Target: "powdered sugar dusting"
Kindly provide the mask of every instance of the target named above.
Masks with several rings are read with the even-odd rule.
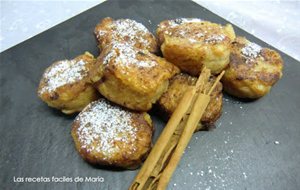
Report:
[[[180,25],[180,24],[189,23],[202,22],[202,20],[198,18],[178,18],[170,21],[170,26],[173,27]]]
[[[262,49],[261,46],[258,45],[254,43],[248,43],[246,46],[241,49],[241,53],[246,57],[252,59],[253,59],[257,58],[260,53],[261,49]]]
[[[79,80],[80,80],[86,76],[88,72],[85,66],[86,62],[82,60],[77,61],[73,60],[64,60],[58,62],[54,65],[45,73],[43,77],[46,82],[45,86],[42,88],[40,93],[47,92],[45,91],[51,92],[56,90],[57,88],[62,86],[66,84],[71,84]]]
[[[147,33],[149,32],[147,28],[143,25],[142,24],[135,21],[134,20],[126,19],[122,20],[116,20],[115,23],[116,29],[116,33],[119,35],[125,36],[129,36],[133,34],[133,33],[142,32]]]
[[[120,64],[125,67],[136,66],[142,68],[150,68],[156,66],[157,66],[157,62],[150,60],[139,60],[137,56],[138,56],[139,52],[141,54],[147,54],[147,52],[139,51],[138,51],[133,48],[128,44],[124,43],[113,43],[113,44],[109,53],[104,57],[103,62],[104,64],[108,64],[111,60],[113,57],[117,63]]]
[[[208,31],[212,30],[214,29],[209,27],[205,29],[207,30],[190,31],[188,27],[186,28],[181,28],[178,30],[174,32],[172,32],[168,29],[164,31],[165,34],[170,35],[174,35],[178,37],[182,37],[189,40],[192,43],[202,42],[203,41],[205,43],[218,43],[224,41],[226,38],[227,37],[223,34],[214,34],[210,35]],[[199,23],[204,22],[200,19],[196,18],[181,18],[177,19],[168,21],[169,25],[168,27],[172,29],[182,24],[189,23]],[[168,25],[161,25],[162,28],[166,27]],[[224,27],[220,26],[220,30],[221,29]]]
[[[146,40],[145,35],[147,35],[151,34],[147,28],[143,25],[142,24],[130,19],[120,19],[113,22],[112,33],[112,37],[113,41],[118,41],[118,39],[122,41],[125,41],[130,44],[133,45],[137,43],[140,43],[146,46],[150,45],[151,41],[150,40]],[[103,30],[99,30],[98,33],[98,38],[103,36],[107,34]]]
[[[187,29],[180,29],[182,30],[178,30],[173,33],[167,30],[166,29],[165,34],[170,35],[174,35],[174,36],[182,38],[187,39],[192,43],[200,42],[198,41],[206,36],[205,35],[205,34],[200,31],[198,31],[195,33],[194,33],[191,35],[189,30]]]
[[[168,35],[169,35],[172,33],[168,30],[174,28],[182,24],[189,23],[202,22],[202,20],[197,18],[178,18],[173,20],[169,20],[168,19],[167,24],[163,24],[166,22],[162,22],[164,23],[158,25],[158,27],[163,29],[167,27],[169,28],[163,32]]]
[[[86,149],[88,152],[92,151],[101,152],[105,158],[110,158],[115,153],[119,151],[123,147],[118,147],[127,144],[135,144],[133,143],[136,139],[136,133],[137,129],[132,126],[131,121],[132,114],[131,113],[120,108],[112,105],[104,99],[100,99],[100,100],[93,102],[86,107],[77,117],[75,121],[79,122],[79,126],[77,130],[78,139],[81,144],[82,148]],[[114,143],[117,141],[122,143]],[[133,150],[136,148],[132,146]]]
[[[223,35],[210,35],[212,36],[208,36],[205,40],[206,43],[215,43],[223,41],[225,38],[225,36]]]

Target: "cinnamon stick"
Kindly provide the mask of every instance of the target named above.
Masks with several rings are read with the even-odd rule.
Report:
[[[176,129],[182,118],[188,109],[191,103],[192,99],[192,98],[196,92],[197,91],[193,88],[189,88],[184,95],[179,104],[177,109],[175,110],[170,119],[159,138],[155,144],[147,158],[138,174],[129,189],[132,190],[142,190],[144,187],[149,177],[161,155],[164,149],[168,143]]]
[[[185,126],[188,118],[191,112],[192,108],[196,100],[196,96],[194,96],[193,98],[192,96],[192,101],[191,105],[188,110],[183,117],[182,120],[176,128],[176,129],[169,142],[165,149],[160,156],[160,158],[154,169],[151,173],[149,179],[150,181],[157,178],[158,174],[160,174],[163,170],[168,162],[177,144]],[[206,85],[205,80],[208,80],[210,73],[209,69],[205,69],[202,73],[201,77],[199,77],[195,86],[194,87],[196,91],[196,93]]]
[[[198,123],[207,105],[202,108],[199,106],[195,107],[194,103],[201,104],[197,98],[196,94],[203,92],[207,93],[209,89],[207,89],[207,85],[210,74],[210,70],[204,68],[196,83],[195,87],[190,87],[184,95],[159,138],[153,148],[143,166],[130,187],[129,190],[150,189],[165,188],[170,178],[176,167],[175,165],[167,170],[168,171],[174,170],[166,176],[165,172],[168,166],[169,168],[170,161],[175,159],[174,156],[175,151],[178,149],[178,144],[182,138],[184,130],[186,131],[185,127],[191,125],[191,121],[190,116],[199,115],[200,118],[197,123]],[[196,109],[203,109],[201,115]],[[187,136],[185,141],[189,142],[190,137]],[[192,124],[196,122],[193,120]],[[177,159],[179,154],[177,153]],[[195,129],[191,132],[193,133]]]
[[[171,177],[175,170],[182,156],[184,151],[188,144],[197,126],[197,125],[201,118],[210,100],[210,95],[213,90],[216,86],[216,85],[220,80],[224,73],[223,71],[217,78],[215,82],[209,91],[206,91],[209,89],[205,88],[203,90],[205,94],[201,93],[199,93],[196,101],[194,105],[190,116],[188,119],[186,126],[174,151],[171,158],[168,163],[163,172],[161,173],[160,178],[156,187],[157,190],[164,190],[167,186]]]
[[[197,125],[201,118],[210,100],[210,96],[208,95],[203,94],[199,93],[199,95],[189,118],[182,134],[174,152],[173,153],[171,158],[168,164],[161,175],[158,184],[157,189],[160,190],[164,190],[168,184],[168,183],[180,160],[183,153],[183,152],[188,144],[197,126]]]

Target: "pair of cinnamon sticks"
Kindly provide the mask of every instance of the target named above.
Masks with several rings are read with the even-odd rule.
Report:
[[[129,189],[132,190],[165,190],[182,156],[184,151],[188,144],[204,112],[210,100],[210,95],[225,72],[223,72],[219,75],[212,86],[208,82],[211,74],[209,69],[203,68],[195,86],[188,88],[178,105],[151,151],[138,174]]]

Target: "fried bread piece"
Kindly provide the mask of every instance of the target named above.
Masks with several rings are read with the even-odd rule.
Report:
[[[282,77],[283,61],[280,56],[276,51],[267,48],[263,48],[256,44],[249,41],[245,38],[241,37],[237,37],[235,41],[232,44],[232,52],[230,58],[230,63],[222,79],[225,91],[230,94],[237,97],[244,98],[248,98],[253,99],[261,97],[268,93],[273,85]]]
[[[212,74],[218,74],[229,64],[230,46],[231,42],[234,40],[235,36],[234,30],[230,24],[224,26],[214,23],[197,19],[183,19],[167,20],[161,22],[157,29],[157,34],[163,55],[167,60],[176,65],[183,71],[195,76],[199,75],[204,65],[211,70]]]
[[[86,53],[75,58],[71,60],[64,60],[55,62],[51,66],[47,68],[42,77],[38,89],[38,96],[51,107],[59,109],[66,114],[70,114],[76,112],[80,112],[86,105],[95,100],[98,99],[98,93],[96,89],[92,86],[89,76],[89,72],[91,67],[95,64],[96,60],[90,53],[86,52]]]
[[[95,28],[94,33],[97,39],[99,44],[99,48],[102,50],[107,46],[115,42],[124,43],[128,44],[129,46],[133,46],[140,49],[147,50],[153,53],[157,52],[158,48],[157,46],[156,39],[152,33],[150,33],[148,29],[142,24],[130,19],[122,19],[114,20],[108,17],[101,20],[99,24]]]
[[[159,109],[169,118],[176,108],[184,94],[189,86],[192,86],[196,84],[197,78],[186,74],[181,73],[176,75],[170,80],[170,84],[167,91],[162,95],[158,102]],[[201,124],[206,128],[214,124],[215,122],[220,116],[222,112],[222,84],[219,82],[214,90],[211,95],[211,100],[206,109],[201,119]],[[212,85],[215,79],[213,76],[209,81],[211,85]],[[200,125],[199,124],[198,129],[202,126]]]
[[[151,148],[153,129],[151,118],[146,112],[133,112],[122,108],[109,102],[102,98],[91,103],[78,115],[73,123],[71,135],[72,135],[77,150],[83,159],[92,164],[118,167],[130,169],[133,169],[139,166],[148,154]]]
[[[153,103],[157,101],[161,95],[167,88],[169,82],[168,81],[173,75],[179,72],[179,69],[174,65],[162,58],[145,51],[132,47],[130,47],[125,44],[116,43],[105,49],[98,58],[95,68],[92,73],[92,80],[95,86],[103,96],[113,102],[133,110],[142,111],[147,111],[151,109]]]

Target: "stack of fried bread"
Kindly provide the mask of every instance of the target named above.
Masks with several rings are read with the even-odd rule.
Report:
[[[96,26],[94,32],[101,54],[96,58],[87,52],[73,59],[57,61],[46,69],[41,79],[38,90],[38,96],[51,107],[61,110],[65,115],[80,112],[73,123],[71,132],[76,148],[81,156],[88,162],[92,164],[110,166],[130,169],[137,168],[147,156],[151,148],[154,128],[148,111],[155,107],[163,113],[163,118],[169,118],[176,108],[187,89],[195,84],[203,68],[208,68],[214,76],[210,76],[209,83],[213,84],[218,74],[225,70],[225,75],[210,95],[210,101],[200,121],[198,130],[213,126],[222,113],[222,88],[229,94],[241,98],[248,98],[255,99],[263,96],[269,92],[271,88],[282,76],[283,62],[280,56],[276,51],[261,47],[243,37],[236,37],[233,28],[230,24],[222,25],[194,18],[184,18],[161,21],[156,31],[157,38],[142,24],[130,19],[120,19],[104,18]],[[163,57],[156,55],[161,50]]]

